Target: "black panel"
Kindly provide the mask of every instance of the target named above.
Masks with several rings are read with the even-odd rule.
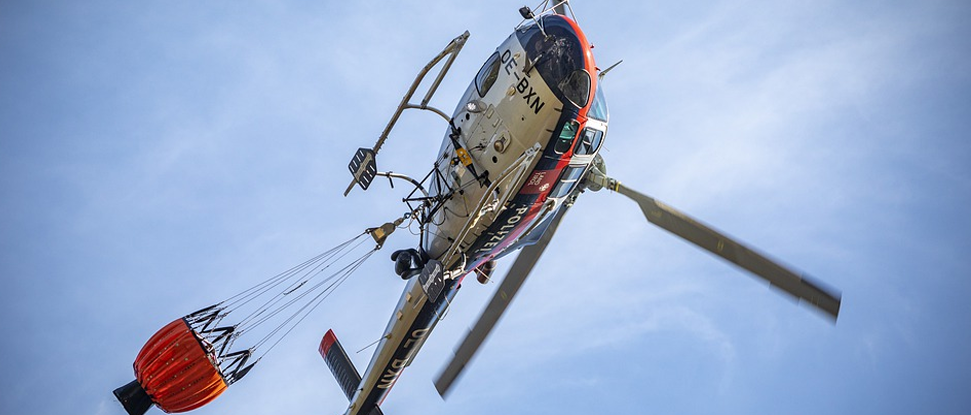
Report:
[[[129,415],[142,415],[152,406],[153,402],[149,396],[137,380],[135,380],[127,384],[112,391],[116,397],[122,404]]]
[[[350,162],[348,167],[356,182],[360,185],[363,190],[367,190],[377,173],[375,157],[376,155],[372,149],[364,148],[359,148]]]

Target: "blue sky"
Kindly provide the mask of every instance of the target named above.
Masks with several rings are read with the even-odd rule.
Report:
[[[708,255],[646,224],[635,204],[607,192],[584,195],[565,220],[539,267],[447,402],[438,398],[431,381],[495,288],[470,282],[383,406],[386,414],[601,413],[902,413],[965,414],[971,409],[971,322],[968,206],[971,198],[971,6],[962,1],[750,1],[578,2],[573,6],[602,67],[624,60],[604,81],[612,116],[604,156],[613,177],[704,220],[843,291],[843,308],[836,326]],[[356,148],[372,144],[420,67],[455,36],[468,29],[473,35],[433,103],[449,112],[479,66],[519,21],[518,2],[403,1],[385,5],[321,1],[3,2],[0,6],[0,256],[2,331],[0,414],[122,414],[109,391],[132,379],[131,362],[145,340],[168,321],[236,292],[401,213],[401,190],[384,187],[340,197],[348,181],[345,164]],[[364,267],[246,378],[197,414],[341,414],[347,402],[315,350],[321,335],[331,327],[352,354],[378,338],[402,286],[382,252]],[[379,156],[379,168],[421,176],[427,171],[445,128],[434,115],[407,114]],[[415,244],[410,235],[395,234],[386,251]],[[363,370],[371,349],[351,356]]]

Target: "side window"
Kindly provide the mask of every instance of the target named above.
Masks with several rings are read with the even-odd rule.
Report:
[[[601,131],[589,128],[585,128],[581,134],[574,151],[574,155],[590,155],[595,153],[600,147],[604,133]]]
[[[584,171],[584,166],[571,166],[566,168],[565,168],[559,180],[556,185],[550,193],[548,197],[553,198],[559,198],[568,195],[576,186]]]
[[[484,97],[494,84],[498,77],[500,64],[499,59],[499,53],[495,52],[484,64],[476,76],[475,83],[477,91],[480,97]]]
[[[558,154],[562,154],[568,151],[572,146],[578,130],[579,123],[574,120],[568,120],[563,125],[556,139],[554,146],[554,152]]]

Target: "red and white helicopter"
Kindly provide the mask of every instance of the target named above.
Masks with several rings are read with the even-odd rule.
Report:
[[[344,196],[357,185],[366,190],[377,176],[409,182],[415,188],[404,200],[410,210],[406,217],[371,230],[379,245],[404,220],[416,221],[421,229],[418,247],[393,253],[396,273],[408,281],[366,371],[360,376],[331,330],[324,336],[319,350],[350,402],[345,415],[381,415],[380,405],[404,369],[410,364],[449,305],[466,276],[475,273],[481,283],[489,279],[497,259],[522,249],[483,313],[434,384],[444,396],[508,306],[551,239],[565,213],[584,191],[610,190],[637,201],[648,221],[746,270],[836,320],[841,304],[840,294],[824,288],[725,235],[652,198],[631,189],[605,174],[605,163],[598,153],[606,137],[609,115],[600,82],[607,71],[597,69],[591,45],[574,18],[568,1],[553,3],[548,0],[535,9],[521,8],[523,20],[481,67],[451,115],[427,105],[470,34],[466,32],[450,42],[446,48],[422,69],[373,148],[360,148],[348,166],[354,177]],[[441,116],[449,126],[431,171],[420,181],[402,174],[379,172],[374,159],[401,115],[407,109],[429,110]],[[430,71],[438,66],[440,70],[420,103],[411,103],[417,89]]]

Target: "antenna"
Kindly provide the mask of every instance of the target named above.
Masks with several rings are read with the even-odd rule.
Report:
[[[610,71],[619,65],[624,61],[620,60],[606,69],[602,71],[598,74],[598,81],[602,80],[609,71]]]

